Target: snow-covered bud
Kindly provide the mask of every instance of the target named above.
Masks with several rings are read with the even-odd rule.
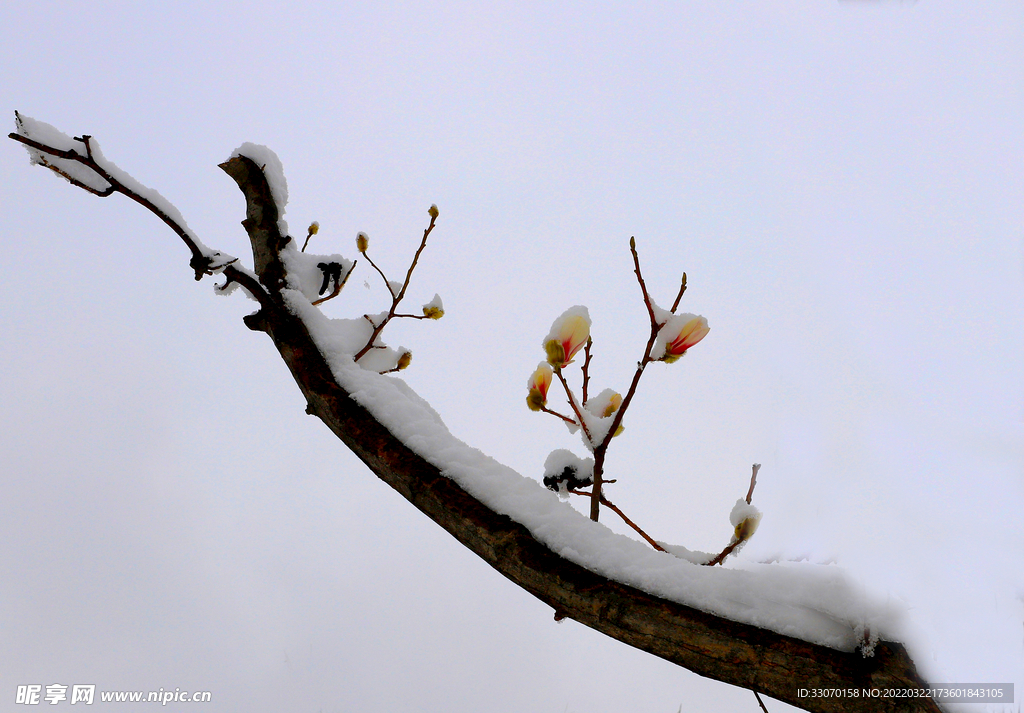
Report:
[[[428,210],[428,213],[432,219],[437,219],[439,212],[438,208],[437,208],[436,204],[432,204]]]
[[[589,399],[585,407],[588,412],[600,418],[605,419],[612,417],[620,408],[623,400],[621,395],[611,389],[606,389],[598,395]],[[621,422],[613,435],[616,436],[622,433],[624,428]]]
[[[661,351],[663,355],[657,358],[667,363],[673,363],[685,354],[687,350],[702,340],[709,333],[709,327],[707,321],[704,317],[691,314],[673,315],[660,330],[653,352],[655,355]]]
[[[550,366],[543,361],[537,368],[527,383],[528,389],[528,394],[526,402],[531,411],[540,411],[546,406],[547,400],[547,394],[553,378],[553,372]]]
[[[602,418],[608,418],[614,415],[621,406],[622,402],[621,394],[613,393],[610,397],[607,404],[602,412]],[[624,427],[620,421],[620,423],[612,437],[620,435],[624,431]]]
[[[744,542],[752,537],[758,527],[762,514],[759,510],[747,502],[743,499],[739,499],[733,509],[730,515],[730,522],[734,527],[734,541],[739,542]]]
[[[358,232],[356,239],[356,244],[358,252],[365,253],[368,248],[368,238],[367,234],[363,232]]]
[[[555,320],[549,333],[543,343],[548,363],[555,369],[560,369],[571,363],[576,353],[585,346],[590,338],[590,321],[588,309],[582,306],[575,306],[568,310]]]
[[[616,393],[612,393],[609,398],[607,404],[601,414],[601,418],[606,418],[611,416],[618,410],[622,403],[622,398],[620,394]]]
[[[313,221],[310,225],[308,229],[308,236],[316,235],[319,230],[319,224],[317,221]]]
[[[442,318],[444,315],[444,311],[440,296],[436,293],[433,300],[422,307],[423,315],[428,318],[436,320]]]
[[[412,356],[410,351],[404,351],[399,357],[395,369],[398,370],[404,370],[410,365]]]

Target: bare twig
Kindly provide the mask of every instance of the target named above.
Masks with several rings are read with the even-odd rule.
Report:
[[[670,311],[674,314],[685,291],[687,286],[686,277],[685,271],[682,275],[681,286],[679,291],[673,303]]]
[[[392,300],[394,300],[395,296],[391,291],[389,282],[382,270],[372,259],[369,255],[368,250],[363,252],[364,256],[372,267],[376,270],[381,277],[385,285],[392,297]]]
[[[591,520],[598,521],[604,456],[611,439],[617,431],[630,404],[646,365],[652,361],[650,353],[657,338],[658,331],[660,327],[654,314],[653,305],[644,282],[636,249],[635,237],[630,238],[630,247],[633,258],[636,274],[650,319],[651,325],[651,332],[642,358],[637,364],[637,368],[627,392],[619,408],[615,413],[612,423],[601,444],[595,444],[594,452],[595,456],[594,481],[591,509]]]
[[[46,160],[45,157],[40,157],[40,164],[68,180],[71,184],[99,197],[106,197],[114,193],[115,189],[112,185],[102,191],[96,189],[80,181],[55,165]]]
[[[759,705],[764,713],[769,713],[758,693],[756,690],[752,690],[755,696]]]
[[[600,499],[601,503],[608,507],[621,517],[624,522],[639,534],[655,549],[659,551],[666,552],[667,551],[648,535],[616,506],[601,494]],[[574,490],[570,490],[569,493],[588,497],[592,497],[592,492]],[[604,481],[606,483],[615,481]]]
[[[548,413],[555,416],[568,423],[574,426],[578,425],[576,421],[569,417],[550,409],[545,406],[543,406],[539,409],[543,412]]]
[[[728,545],[717,555],[711,560],[705,563],[704,566],[714,566],[720,564],[741,544],[741,540],[734,540]]]
[[[752,474],[749,488],[748,492],[746,496],[746,501],[749,505],[752,501],[752,497],[756,482],[757,475],[761,466],[760,464],[752,464]]]
[[[653,332],[656,332],[658,325],[653,308],[652,302],[649,295],[641,272],[636,245],[635,237],[631,237],[630,242],[630,247],[634,262],[635,269],[634,271],[636,275],[643,294],[645,305],[648,311]]]
[[[311,223],[308,229],[307,236],[302,247],[300,252],[304,253],[306,248],[308,245],[310,240],[313,235],[318,233],[319,228],[319,224],[315,221]]]
[[[585,406],[588,402],[589,368],[592,356],[591,348],[593,343],[592,338],[588,337],[588,339],[584,349],[585,353],[585,359],[582,368],[582,405]]]
[[[588,441],[593,444],[592,436],[582,415],[580,408],[577,404],[572,392],[565,379],[560,368],[554,370],[554,374],[557,376],[565,391],[570,405],[578,420],[578,424],[582,429]]]

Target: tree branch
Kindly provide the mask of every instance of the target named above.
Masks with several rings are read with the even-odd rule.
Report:
[[[268,332],[308,402],[307,412],[318,417],[379,477],[497,571],[566,617],[707,677],[760,692],[809,711],[834,712],[887,711],[939,713],[940,709],[932,699],[798,698],[797,688],[918,688],[926,687],[901,643],[879,641],[871,658],[857,652],[843,652],[716,616],[660,598],[592,572],[559,556],[535,539],[524,526],[486,507],[394,436],[336,383],[329,367],[299,320],[283,309],[268,315]],[[250,190],[239,182],[251,211],[251,196],[263,195],[261,190]],[[265,239],[260,233],[249,233],[255,244]],[[261,175],[249,172],[247,180],[260,181]]]
[[[248,272],[230,264],[224,273],[257,295],[262,308],[245,323],[268,334],[307,401],[307,412],[320,418],[375,474],[500,573],[553,608],[557,617],[568,617],[616,639],[705,676],[765,694],[810,711],[925,711],[936,713],[940,710],[932,699],[798,698],[798,688],[915,688],[925,687],[903,645],[879,640],[872,656],[843,652],[719,617],[661,598],[590,571],[563,558],[536,540],[524,526],[488,508],[406,445],[353,399],[337,382],[302,321],[288,310],[283,302],[284,269],[278,254],[288,239],[277,228],[277,209],[260,166],[239,155],[221,165],[238,185],[247,200],[244,226],[250,236],[259,285]]]

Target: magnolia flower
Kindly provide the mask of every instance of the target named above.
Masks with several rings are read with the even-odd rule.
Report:
[[[577,352],[586,345],[590,338],[590,319],[587,307],[577,306],[568,310],[555,320],[550,331],[543,344],[548,362],[554,369],[561,369],[570,364]]]
[[[553,372],[550,366],[542,361],[528,381],[527,385],[529,390],[526,402],[529,408],[533,411],[539,411],[546,406],[547,401],[546,397],[553,378]]]
[[[691,314],[673,315],[661,328],[654,352],[658,354],[659,348],[663,349],[663,355],[658,359],[667,363],[673,363],[685,354],[687,350],[702,340],[709,333],[709,327],[707,321],[704,317]]]

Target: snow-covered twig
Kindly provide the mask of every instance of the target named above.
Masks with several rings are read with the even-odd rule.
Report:
[[[680,289],[671,307],[670,311],[674,314],[685,291],[687,286],[687,279],[685,271],[682,276]]]
[[[65,178],[73,185],[100,197],[108,197],[117,191],[137,202],[159,218],[181,238],[192,254],[190,265],[195,272],[195,280],[200,280],[203,275],[210,275],[222,271],[238,259],[216,251],[208,252],[181,223],[170,215],[166,208],[132,187],[127,186],[125,180],[114,175],[116,171],[101,164],[94,156],[91,135],[74,136],[74,141],[81,143],[85,154],[73,149],[62,148],[30,138],[25,119],[17,111],[15,115],[20,132],[8,134],[8,137],[36,151],[35,161]],[[85,167],[108,185],[105,189],[97,189],[50,161],[46,155],[80,164]],[[257,280],[245,280],[244,274],[240,273],[233,277],[257,298],[262,289]]]

